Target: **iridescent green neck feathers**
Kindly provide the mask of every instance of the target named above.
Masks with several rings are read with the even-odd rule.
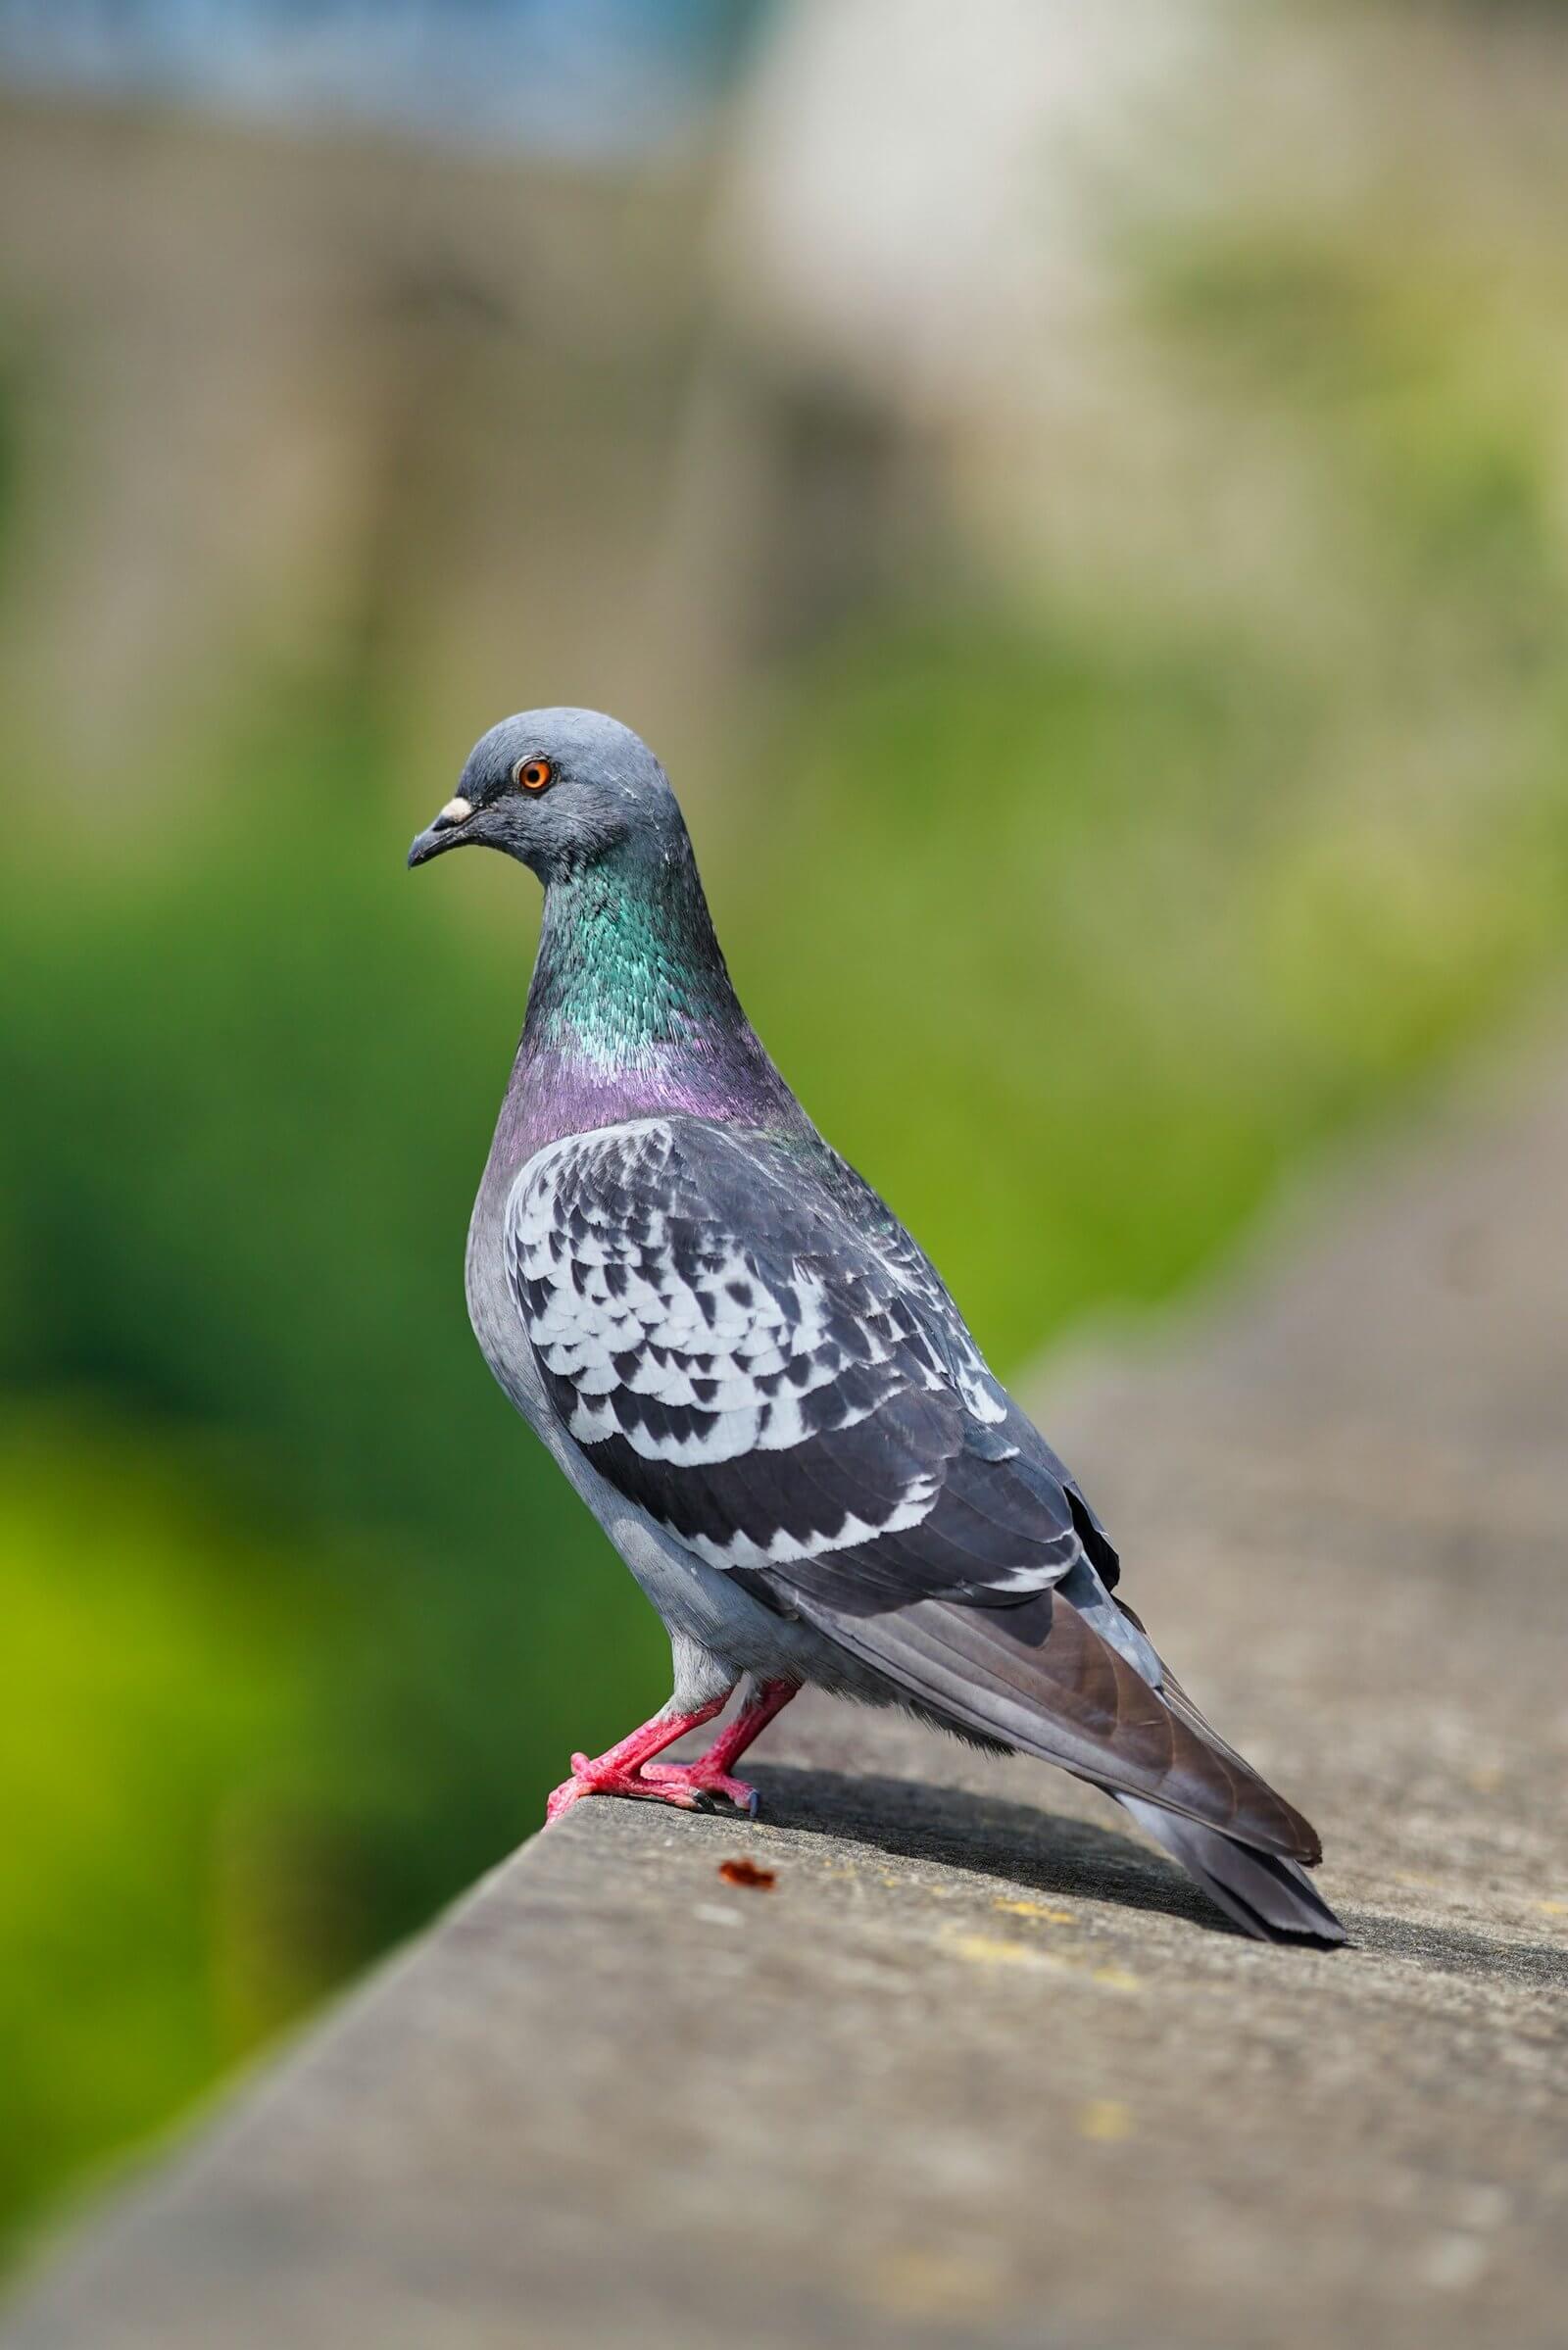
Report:
[[[615,857],[553,881],[548,889],[540,947],[528,1004],[527,1028],[543,1046],[579,1053],[603,1069],[637,1061],[651,1049],[697,1041],[705,1030],[745,1027],[688,849],[683,857]]]

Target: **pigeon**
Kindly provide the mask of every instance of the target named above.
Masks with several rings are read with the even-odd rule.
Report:
[[[1321,1851],[1311,1825],[1210,1729],[1119,1593],[1119,1556],[1079,1484],[989,1366],[934,1265],[878,1195],[817,1131],[750,1025],[730,982],[681,812],[663,769],[635,732],[602,713],[558,707],[509,716],[479,739],[452,798],[411,846],[411,868],[467,845],[499,850],[529,867],[544,886],[543,921],[524,1023],[468,1230],[466,1293],[475,1336],[494,1376],[587,1504],[663,1621],[672,1645],[673,1694],[656,1716],[599,1756],[577,1753],[546,1811],[554,1824],[588,1795],[633,1797],[700,1811],[758,1804],[733,1766],[802,1686],[910,1712],[984,1747],[1045,1759],[1106,1792],[1174,1856],[1235,1924],[1259,1939],[1337,1945],[1345,1930],[1305,1875]],[[738,1691],[738,1710],[693,1762],[659,1759],[685,1733],[714,1722]]]

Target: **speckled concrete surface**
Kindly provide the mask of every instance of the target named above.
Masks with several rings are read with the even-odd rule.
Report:
[[[517,1854],[448,1919],[37,2270],[0,2335],[9,2350],[220,2350],[705,2344],[1133,2345],[1556,2345],[1568,2335],[1568,1051],[1559,1039],[1349,1170],[1228,1294],[1149,1348],[1056,1370],[1045,1419],[1113,1524],[1133,1598],[1211,1716],[1318,1822],[1329,1853],[1321,1881],[1353,1932],[1345,1953],[1280,1951],[1243,1941],[1101,1799],[1035,1766],[981,1758],[906,1725],[803,1699],[761,1748],[759,1826],[595,1803]],[[770,1886],[727,1883],[731,1858],[773,1872]]]

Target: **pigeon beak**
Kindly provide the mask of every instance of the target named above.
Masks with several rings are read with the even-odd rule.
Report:
[[[407,863],[411,870],[452,847],[462,844],[465,826],[473,812],[470,802],[458,796],[446,804],[429,825],[415,838],[408,855]]]

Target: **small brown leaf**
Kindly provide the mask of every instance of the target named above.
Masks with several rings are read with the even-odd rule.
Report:
[[[725,1860],[718,1865],[718,1875],[728,1885],[747,1889],[768,1890],[776,1886],[775,1871],[759,1866],[747,1858]]]

